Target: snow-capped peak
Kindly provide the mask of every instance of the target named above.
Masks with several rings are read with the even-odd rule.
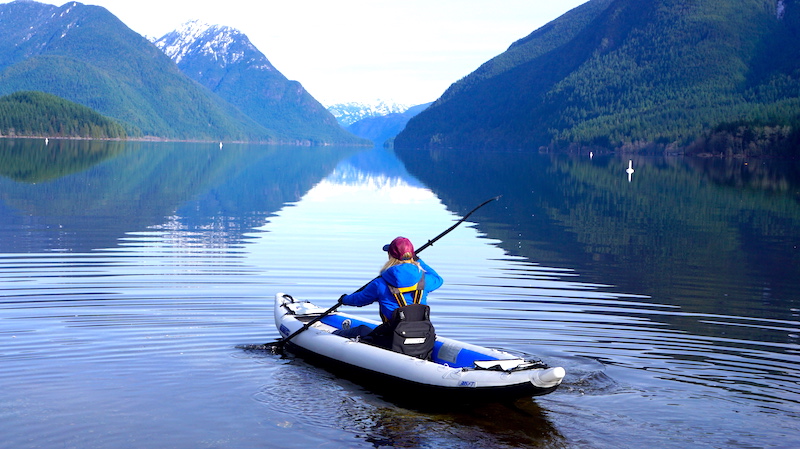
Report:
[[[153,43],[178,64],[190,53],[197,53],[212,58],[221,66],[238,63],[248,58],[248,63],[255,64],[259,69],[272,70],[272,66],[244,34],[234,28],[218,25],[212,25],[198,20],[194,20],[185,23],[175,30],[167,34]]]
[[[392,101],[382,100],[379,99],[371,102],[350,102],[331,105],[327,107],[328,111],[332,113],[339,123],[346,126],[365,118],[388,115],[394,113],[402,113],[409,109],[410,106],[396,103]]]
[[[185,23],[175,30],[167,34],[154,42],[163,52],[178,64],[191,49],[194,43],[202,36],[214,26],[197,20],[193,20]]]

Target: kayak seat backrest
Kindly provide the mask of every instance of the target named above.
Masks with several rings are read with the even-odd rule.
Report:
[[[435,341],[435,330],[430,320],[430,306],[419,304],[412,304],[395,309],[389,322],[391,341],[390,350],[430,361]]]

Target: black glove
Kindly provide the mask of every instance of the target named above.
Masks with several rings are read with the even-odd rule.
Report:
[[[338,304],[343,305],[344,303],[343,304],[343,300],[347,295],[348,294],[345,294],[341,295],[341,296],[338,301]]]

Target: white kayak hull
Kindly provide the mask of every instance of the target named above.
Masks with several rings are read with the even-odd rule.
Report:
[[[307,358],[372,389],[406,398],[409,391],[421,398],[452,401],[497,400],[547,394],[556,390],[566,373],[562,367],[547,367],[541,363],[522,359],[505,352],[457,341],[437,335],[432,360],[424,360],[333,334],[344,320],[350,320],[353,326],[364,324],[374,327],[378,322],[338,312],[329,315],[288,341],[289,349]],[[326,311],[306,301],[299,301],[284,293],[278,293],[275,298],[275,323],[283,339],[302,328],[304,324]]]

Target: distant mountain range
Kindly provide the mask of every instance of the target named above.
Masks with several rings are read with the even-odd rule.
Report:
[[[351,102],[329,105],[327,108],[343,127],[347,127],[361,120],[373,117],[385,116],[391,114],[398,114],[403,113],[408,110],[410,106],[385,100],[377,100],[373,102]]]
[[[215,92],[204,86],[219,72],[220,61],[191,50],[196,41],[186,41],[187,48],[178,52],[184,54],[183,62],[197,71],[205,60],[210,66],[201,69],[201,85],[186,76],[171,59],[148,40],[131,30],[104,8],[71,2],[60,7],[29,1],[0,4],[0,95],[23,91],[43,91],[91,108],[123,124],[128,134],[187,140],[232,140],[283,143],[367,144],[363,141],[339,129],[331,115],[303,90],[299,83],[286,80],[270,64],[269,77],[257,69],[269,63],[243,35],[226,29],[228,36],[237,39],[228,46],[215,48],[230,76],[220,77]],[[213,35],[197,36],[213,41]],[[262,82],[266,85],[263,89],[255,88]],[[235,59],[246,55],[248,59]]]
[[[516,42],[507,50],[449,88],[430,108],[413,118],[395,140],[396,150],[417,148],[570,150],[687,151],[714,154],[784,154],[800,148],[800,0],[591,0]]]
[[[355,135],[373,141],[376,146],[384,146],[388,140],[392,139],[403,130],[410,119],[425,110],[431,103],[410,107],[403,112],[376,116],[371,116],[360,120],[350,125],[346,129]]]

